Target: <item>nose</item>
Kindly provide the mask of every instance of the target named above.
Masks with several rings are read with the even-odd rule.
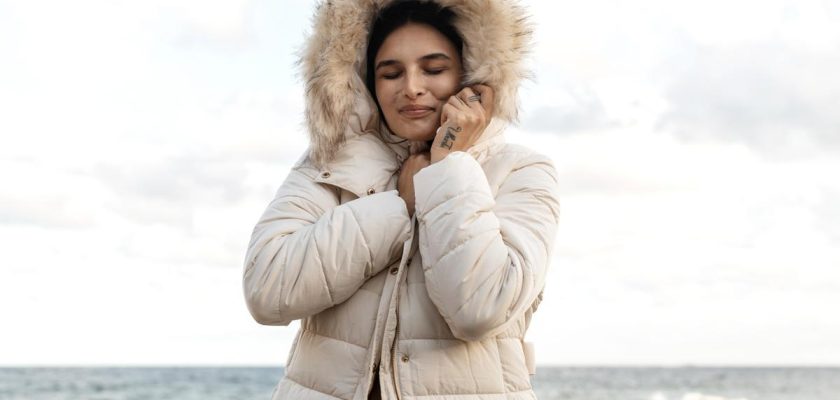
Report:
[[[425,93],[426,89],[424,79],[421,73],[415,72],[410,73],[406,73],[405,89],[405,93],[407,97],[411,99],[415,99]]]

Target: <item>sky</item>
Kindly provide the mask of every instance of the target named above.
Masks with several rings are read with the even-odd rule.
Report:
[[[526,62],[536,77],[521,87],[522,119],[506,133],[507,140],[537,149],[553,158],[561,181],[561,220],[543,301],[527,333],[541,365],[840,365],[840,179],[840,16],[840,1],[592,1],[584,2],[523,1],[536,22],[535,50]],[[291,166],[306,149],[301,85],[294,62],[308,31],[315,1],[210,0],[86,1],[0,0],[0,320],[0,365],[282,365],[299,324],[282,327],[257,325],[246,310],[240,281],[251,230]]]

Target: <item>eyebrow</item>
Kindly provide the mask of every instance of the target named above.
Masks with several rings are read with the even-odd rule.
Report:
[[[445,54],[441,53],[433,53],[421,57],[417,60],[420,61],[436,60],[440,59],[451,60],[451,58]],[[376,65],[375,70],[378,70],[379,68],[397,64],[401,63],[396,60],[383,60]]]

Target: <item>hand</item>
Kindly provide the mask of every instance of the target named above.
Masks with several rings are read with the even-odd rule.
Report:
[[[441,125],[438,130],[431,148],[431,164],[439,161],[451,152],[458,151],[465,151],[476,142],[489,124],[492,117],[494,98],[494,90],[488,86],[479,84],[471,87],[466,87],[449,99],[447,103],[443,106],[441,118]],[[476,94],[480,96],[480,100],[468,99]]]
[[[405,201],[408,211],[410,217],[413,216],[415,209],[415,196],[413,179],[414,175],[422,169],[430,165],[430,152],[425,152],[411,155],[403,162],[397,184],[398,192],[401,198]]]

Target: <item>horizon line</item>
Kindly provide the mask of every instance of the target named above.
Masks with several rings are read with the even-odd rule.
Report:
[[[690,363],[670,364],[575,364],[536,364],[536,368],[657,368],[679,369],[688,368],[748,368],[761,369],[784,368],[822,368],[833,369],[840,368],[840,364],[821,364],[817,363],[807,364],[800,363],[780,364],[747,364],[743,363],[737,364]],[[0,369],[23,368],[131,368],[254,368],[286,368],[281,364],[242,364],[238,363],[226,364],[207,363],[201,364],[193,363],[171,364],[160,363],[138,364],[104,364],[0,364]]]

